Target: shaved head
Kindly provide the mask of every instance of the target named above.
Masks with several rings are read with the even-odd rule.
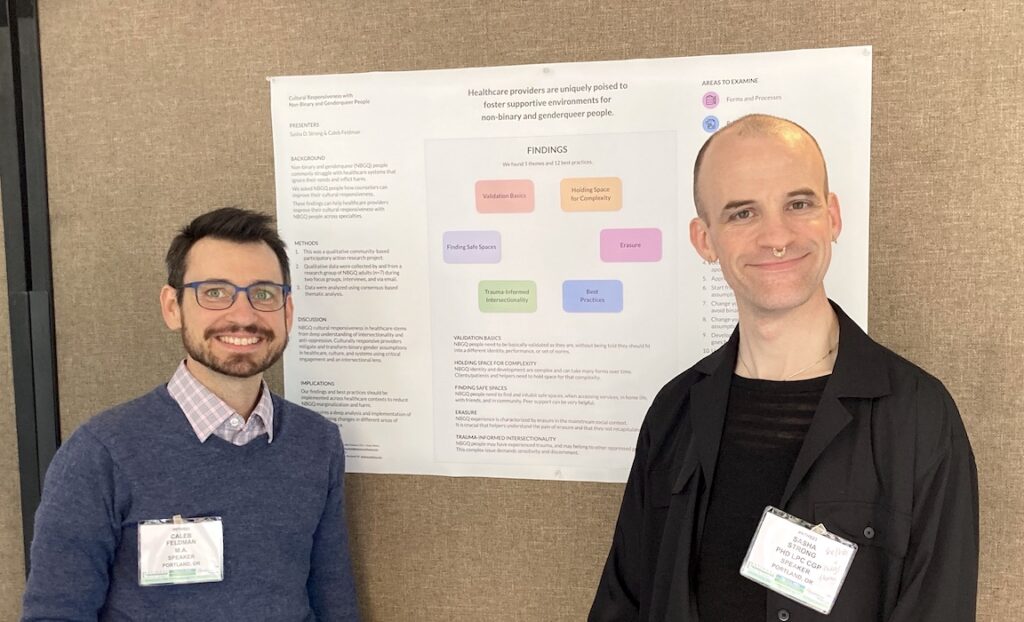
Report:
[[[707,221],[706,210],[700,198],[699,185],[699,176],[702,165],[709,152],[713,150],[713,146],[723,135],[740,137],[755,136],[773,136],[784,140],[788,139],[792,140],[802,136],[810,139],[821,158],[822,166],[824,170],[824,196],[829,195],[827,170],[822,152],[815,138],[804,128],[795,122],[782,118],[764,114],[750,114],[735,120],[722,129],[711,135],[705,142],[698,153],[695,161],[693,175],[693,197],[698,216]]]

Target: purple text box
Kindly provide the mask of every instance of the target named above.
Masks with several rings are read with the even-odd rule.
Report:
[[[445,263],[458,264],[470,264],[499,263],[501,259],[501,237],[499,231],[448,231],[443,234],[443,255]]]
[[[633,228],[631,229],[603,229],[600,234],[600,251],[602,262],[656,262],[662,259],[662,233],[660,229],[654,228]]]

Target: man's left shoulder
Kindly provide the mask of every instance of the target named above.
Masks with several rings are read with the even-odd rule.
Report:
[[[872,342],[880,360],[884,361],[885,368],[888,372],[891,388],[894,393],[911,392],[919,399],[925,398],[939,401],[955,408],[955,404],[949,391],[942,381],[924,368],[886,347],[876,342]]]
[[[842,360],[842,367],[836,369],[837,387],[843,391],[849,391],[849,395],[870,396],[888,395],[898,397],[910,394],[922,395],[947,403],[955,409],[952,397],[942,381],[922,367],[897,353],[868,334],[838,307],[833,303],[841,327],[840,351],[837,363]]]
[[[925,463],[950,451],[965,450],[970,453],[970,443],[960,412],[951,393],[942,381],[924,368],[876,342],[879,354],[878,363],[883,363],[889,379],[890,393],[884,398],[886,406],[879,410],[889,419],[914,438],[914,444]]]

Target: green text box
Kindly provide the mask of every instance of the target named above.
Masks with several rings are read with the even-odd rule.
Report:
[[[478,287],[478,299],[480,311],[486,313],[528,313],[535,312],[537,307],[536,283],[531,281],[491,280],[493,281],[480,281]]]

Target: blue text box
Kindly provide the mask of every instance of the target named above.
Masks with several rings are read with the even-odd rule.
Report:
[[[620,280],[568,280],[563,282],[562,292],[563,296],[563,311],[571,313],[617,313],[623,310],[623,286]]]

